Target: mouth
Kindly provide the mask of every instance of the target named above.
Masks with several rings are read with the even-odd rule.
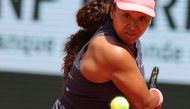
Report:
[[[137,34],[135,33],[126,33],[127,39],[130,40],[134,40],[137,36]]]
[[[130,36],[136,36],[138,34],[136,33],[130,33],[126,32],[127,35]]]
[[[130,33],[126,32],[127,39],[128,41],[133,43],[137,38],[138,34],[136,33]]]

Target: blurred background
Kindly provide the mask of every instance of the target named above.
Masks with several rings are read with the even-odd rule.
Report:
[[[0,0],[0,108],[3,109],[51,109],[55,100],[61,95],[62,79],[62,74],[61,67],[63,62],[64,52],[63,53],[64,44],[67,40],[67,37],[74,33],[79,29],[76,24],[75,15],[77,11],[87,0]],[[146,81],[148,81],[153,67],[157,65],[160,69],[160,72],[158,80],[158,88],[164,93],[164,100],[163,109],[188,109],[190,101],[190,43],[190,0],[157,0],[157,17],[154,18],[151,25],[148,30],[141,39],[142,43],[143,56],[146,75],[145,76]]]

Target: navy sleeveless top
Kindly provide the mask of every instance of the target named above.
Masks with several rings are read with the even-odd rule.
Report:
[[[117,96],[123,95],[122,92],[120,92],[113,83],[114,82],[110,81],[103,83],[95,83],[91,82],[84,78],[80,70],[81,61],[83,56],[84,50],[84,49],[88,44],[90,41],[80,50],[75,60],[72,68],[68,75],[68,76],[65,81],[65,84],[63,92],[63,98],[66,99],[67,103],[72,106],[72,109],[110,109],[110,108],[109,104],[114,97]],[[111,23],[107,23],[101,27],[95,34],[93,37],[99,36],[98,37],[104,36],[117,37],[113,26]],[[144,70],[142,62],[142,57],[140,43],[139,39],[136,43],[137,52],[136,59],[137,64],[143,76],[144,76]]]

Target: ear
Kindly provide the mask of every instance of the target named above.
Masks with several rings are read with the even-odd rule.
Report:
[[[113,4],[110,9],[110,18],[113,19],[113,13],[114,9],[113,8]]]

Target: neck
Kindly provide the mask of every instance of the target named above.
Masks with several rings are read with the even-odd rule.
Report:
[[[130,45],[129,46],[130,49],[136,57],[137,53],[136,43],[134,43]]]

